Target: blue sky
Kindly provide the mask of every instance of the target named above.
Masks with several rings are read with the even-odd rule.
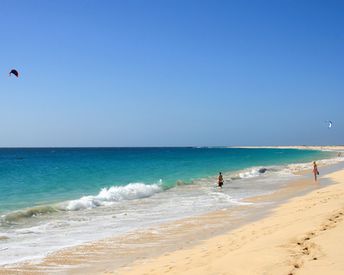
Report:
[[[183,0],[62,1],[2,1],[0,12],[0,146],[158,146],[320,144],[344,144],[344,30],[344,1],[315,1],[289,0],[281,1],[198,1]],[[7,77],[10,68],[17,68],[22,76],[18,79]],[[327,129],[325,120],[334,120],[334,128]]]

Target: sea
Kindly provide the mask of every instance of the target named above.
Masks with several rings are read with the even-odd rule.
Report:
[[[26,261],[39,261],[49,253],[68,247],[113,236],[118,235],[180,219],[200,215],[211,211],[249,204],[243,199],[274,192],[296,176],[295,172],[311,168],[314,160],[324,164],[338,162],[337,153],[329,151],[282,149],[207,147],[180,147],[176,148],[0,148],[0,265],[13,265]],[[217,186],[217,176],[220,171],[224,176],[224,187],[220,190]]]

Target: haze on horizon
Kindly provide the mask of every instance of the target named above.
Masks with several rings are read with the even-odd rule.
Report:
[[[344,1],[193,1],[189,0],[147,1],[21,1],[2,1],[0,12],[0,128],[0,147],[149,146],[282,145],[344,144],[344,66],[344,31]],[[20,78],[8,77],[8,71],[13,68],[20,70]],[[328,129],[325,120],[333,120],[333,129]]]

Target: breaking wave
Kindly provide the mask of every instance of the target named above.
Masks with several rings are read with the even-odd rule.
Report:
[[[9,213],[1,217],[1,220],[5,222],[14,222],[24,218],[28,218],[33,217],[39,215],[50,213],[57,212],[58,210],[52,206],[42,205],[44,206],[38,206],[12,212]]]
[[[132,183],[125,186],[113,186],[109,188],[102,188],[98,195],[94,196],[84,196],[79,199],[66,202],[59,205],[59,209],[63,210],[74,211],[84,209],[88,209],[106,205],[110,205],[116,202],[126,200],[131,200],[145,198],[149,197],[164,190],[160,184],[153,184],[149,185],[141,183]]]
[[[102,188],[97,196],[84,196],[78,199],[63,202],[53,205],[44,205],[11,212],[1,217],[0,222],[10,223],[18,221],[22,219],[29,218],[40,215],[52,213],[60,211],[75,211],[85,209],[89,209],[101,206],[111,205],[113,203],[125,200],[132,200],[150,197],[157,193],[164,191],[161,184],[151,184],[151,185],[140,183],[131,183],[124,186],[114,186],[107,188]]]
[[[16,222],[22,219],[29,218],[37,216],[62,211],[76,211],[86,209],[90,209],[102,206],[108,206],[120,201],[140,199],[150,197],[167,189],[172,187],[176,187],[191,184],[201,183],[203,179],[199,179],[190,183],[179,180],[172,186],[163,186],[161,179],[157,184],[131,183],[124,186],[114,186],[102,188],[97,195],[84,196],[78,199],[66,201],[51,205],[43,205],[15,211],[6,214],[0,217],[0,225],[3,223],[11,223]],[[294,173],[304,170],[310,169],[310,163],[297,163],[284,166],[253,167],[242,170],[234,174],[232,172],[226,175],[232,180],[249,179],[272,173],[277,173],[280,175],[291,175]],[[344,157],[336,157],[336,158],[320,160],[318,162],[319,166],[333,164],[344,161]],[[208,184],[209,177],[204,179]]]

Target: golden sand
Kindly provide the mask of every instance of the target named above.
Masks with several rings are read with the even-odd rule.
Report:
[[[327,176],[339,184],[316,190],[306,195],[293,199],[274,210],[269,216],[228,233],[209,239],[194,247],[181,250],[149,260],[145,263],[139,262],[127,268],[112,273],[106,272],[102,274],[123,274],[127,275],[138,274],[216,274],[243,274],[247,275],[260,274],[272,275],[281,274],[344,274],[344,252],[342,252],[344,245],[344,169]]]
[[[321,188],[313,182],[311,174],[304,179],[293,182],[283,189],[272,194],[250,199],[257,201],[282,201],[303,191],[315,190],[307,194],[291,199],[260,219],[247,223],[247,219],[240,220],[242,211],[253,212],[257,209],[243,206],[236,216],[235,210],[220,211],[165,224],[159,228],[160,233],[156,234],[149,230],[130,234],[126,236],[110,238],[65,249],[47,256],[42,262],[37,264],[25,263],[15,267],[0,268],[0,274],[138,274],[232,274],[265,275],[288,274],[344,274],[344,253],[340,253],[344,243],[344,169],[325,176],[338,184]],[[324,176],[319,180],[324,183]],[[336,146],[334,150],[341,150]],[[253,217],[258,213],[252,213]]]

